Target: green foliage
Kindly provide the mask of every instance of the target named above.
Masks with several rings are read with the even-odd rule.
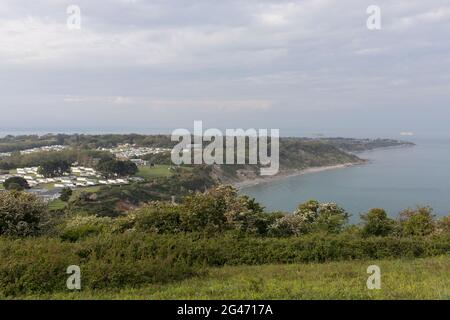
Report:
[[[299,205],[292,215],[286,215],[277,220],[271,227],[270,230],[272,235],[283,236],[288,236],[305,234],[314,231],[320,231],[328,233],[338,233],[342,231],[348,221],[349,216],[347,212],[336,204],[334,203],[320,203],[315,200],[310,200]]]
[[[449,300],[450,294],[448,290],[450,283],[448,272],[450,268],[450,256],[441,256],[419,259],[414,259],[343,261],[323,263],[277,264],[254,266],[228,266],[208,269],[208,274],[202,277],[196,277],[175,283],[170,283],[159,285],[147,285],[138,288],[118,290],[83,290],[79,292],[58,292],[42,295],[20,296],[19,299],[74,299],[91,300],[95,299],[158,300],[246,300],[250,299],[267,300],[359,300],[363,299],[422,300]],[[380,266],[382,273],[382,290],[367,290],[365,284],[368,276],[366,272],[367,266],[374,264]]]
[[[66,173],[70,173],[70,170],[71,166],[69,162],[65,160],[50,160],[52,161],[48,161],[41,164],[38,170],[38,173],[46,177],[52,177],[61,176],[65,174]]]
[[[61,241],[54,238],[34,238],[15,240],[0,237],[0,292],[7,296],[15,296],[21,294],[66,291],[65,283],[67,278],[65,271],[68,265],[79,265],[81,269],[83,290],[130,288],[156,283],[164,283],[203,274],[204,268],[231,265],[291,264],[362,259],[385,259],[423,257],[448,254],[450,246],[450,237],[420,237],[416,238],[376,237],[363,238],[346,235],[317,234],[291,238],[266,238],[250,236],[236,236],[232,234],[223,234],[210,237],[203,237],[196,234],[158,235],[139,232],[127,232],[122,234],[101,234],[84,238],[76,242]]]
[[[6,190],[14,190],[21,191],[25,189],[29,189],[30,188],[28,183],[27,180],[22,177],[10,177],[4,181],[3,185]]]
[[[71,196],[72,196],[73,192],[71,188],[66,187],[62,189],[61,192],[59,199],[65,202],[67,202],[69,201]]]
[[[138,170],[136,164],[128,160],[123,161],[112,159],[105,159],[107,160],[102,160],[97,164],[96,169],[104,175],[109,177],[116,176],[128,176],[136,174]]]
[[[444,234],[450,236],[450,215],[446,215],[448,216],[443,217],[439,220],[437,224],[437,228],[440,234]]]
[[[319,214],[320,204],[317,200],[312,199],[303,203],[298,205],[297,209],[294,211],[294,215],[301,217],[305,222],[306,223],[312,223],[317,219]]]
[[[406,209],[400,213],[400,221],[401,231],[403,235],[408,236],[423,236],[431,234],[435,229],[434,217],[432,213],[432,209],[429,207],[418,207],[415,209]]]
[[[313,225],[316,229],[324,231],[330,233],[337,233],[341,232],[347,223],[349,218],[349,214],[345,210],[334,203],[326,203],[320,204],[318,216]]]
[[[180,217],[184,208],[184,207],[165,202],[153,202],[142,207],[138,210],[132,212],[128,215],[130,222],[132,222],[135,229],[139,231],[158,233],[177,233],[181,231],[181,221]]]
[[[38,198],[34,195],[25,192],[15,191],[0,192],[0,235],[3,235],[16,237],[31,236],[39,234],[43,223],[47,217],[47,206]]]
[[[0,152],[12,152],[20,150],[28,149],[45,146],[51,145],[58,144],[58,142],[55,136],[49,135],[45,135],[40,137],[36,135],[20,135],[16,136],[8,135],[7,136],[0,138]]]
[[[140,230],[152,231],[158,233],[199,232],[211,234],[228,230],[236,230],[240,232],[252,234],[263,234],[267,232],[268,224],[270,220],[263,212],[263,208],[252,199],[245,196],[238,196],[237,192],[234,188],[227,186],[222,186],[213,188],[204,193],[197,193],[185,197],[180,204],[173,204],[161,202],[154,202],[144,206],[137,210],[130,212],[135,218],[136,228]]]
[[[0,160],[0,169],[10,170],[11,169],[22,167],[38,166],[39,167],[49,162],[56,161],[60,162],[63,161],[70,163],[78,162],[78,165],[91,166],[95,163],[94,159],[112,159],[112,155],[108,152],[82,149],[76,148],[78,149],[68,149],[61,151],[50,151],[36,152],[28,154],[23,154],[15,153],[8,157]]]
[[[278,218],[274,223],[270,225],[269,230],[269,234],[276,237],[282,237],[299,236],[308,233],[311,226],[307,224],[302,216],[293,214],[285,214]]]
[[[377,208],[373,208],[367,214],[361,215],[361,219],[363,222],[363,226],[362,233],[366,236],[385,236],[389,235],[393,233],[395,229],[395,221],[389,218],[388,217],[386,211],[383,209]]]
[[[89,236],[96,235],[103,233],[111,233],[114,229],[114,222],[111,218],[105,217],[97,217],[85,215],[76,215],[76,216],[68,218],[64,221],[61,225],[57,226],[59,235],[62,240],[66,241],[70,241],[74,242],[85,238]]]
[[[0,237],[0,290],[1,294],[8,297],[31,293],[41,293],[57,291],[66,291],[67,267],[71,265],[79,265],[82,273],[82,289],[107,289],[136,287],[144,284],[161,283],[178,280],[203,273],[200,266],[194,268],[184,261],[171,254],[168,246],[169,241],[162,245],[154,245],[155,238],[145,238],[126,235],[117,235],[113,237],[88,238],[81,243],[62,242],[55,239],[47,238],[27,239],[12,241]]]

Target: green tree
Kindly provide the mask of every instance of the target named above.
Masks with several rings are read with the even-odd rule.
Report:
[[[137,210],[133,211],[132,215],[135,229],[141,231],[159,233],[177,233],[182,231],[180,217],[182,211],[185,210],[183,206],[172,204],[172,203],[156,201],[143,206]]]
[[[305,223],[306,224],[310,224],[314,222],[317,218],[319,213],[320,205],[318,201],[313,199],[312,199],[300,204],[299,204],[297,208],[294,212],[294,216],[295,215],[302,218]]]
[[[22,177],[13,177],[6,179],[3,185],[6,190],[16,190],[21,191],[25,189],[29,189],[30,188],[28,183],[27,180]]]
[[[97,164],[96,169],[104,175],[108,177],[119,176],[128,176],[136,174],[138,170],[136,164],[128,160],[124,161],[112,159],[103,159]]]
[[[304,234],[314,230],[319,230],[331,233],[340,233],[348,221],[349,215],[345,210],[334,203],[320,203],[316,200],[309,200],[298,205],[293,214],[295,218],[286,217],[284,223],[293,226],[295,225],[296,230],[295,234],[299,233]]]
[[[267,233],[270,221],[263,209],[255,200],[246,196],[241,196],[237,194],[237,190],[230,186],[218,186],[211,189],[204,193],[198,192],[183,199],[182,204],[184,209],[180,215],[180,219],[183,226],[183,230],[188,231],[220,232],[226,230],[236,230],[240,232],[258,234],[263,234]]]
[[[29,193],[17,191],[0,192],[0,235],[15,236],[32,236],[38,234],[47,214],[47,207],[44,202],[34,195]]]
[[[383,209],[378,208],[374,208],[365,214],[361,215],[361,219],[363,222],[363,226],[362,231],[363,235],[368,236],[385,236],[389,235],[394,231],[395,227],[395,221],[389,218],[388,217],[386,211]]]
[[[50,160],[43,163],[39,166],[38,173],[41,174],[46,177],[52,177],[61,176],[66,173],[70,173],[70,163],[64,160]]]
[[[399,217],[402,234],[406,236],[423,236],[431,234],[435,229],[434,215],[432,213],[432,208],[428,207],[420,207],[420,206],[415,209],[411,209],[409,208],[403,211],[399,215]]]
[[[318,230],[324,231],[328,233],[338,233],[342,231],[344,227],[348,222],[349,218],[349,214],[345,210],[334,203],[323,203],[319,205],[319,213],[316,220],[314,222],[313,227]]]
[[[270,226],[269,230],[269,234],[273,236],[280,237],[298,236],[306,233],[310,231],[310,226],[306,223],[304,219],[301,215],[289,214],[284,214],[277,218],[274,223]]]
[[[69,201],[69,200],[73,193],[71,188],[66,187],[61,190],[60,199],[61,200],[65,202]]]

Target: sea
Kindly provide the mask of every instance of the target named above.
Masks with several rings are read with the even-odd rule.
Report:
[[[357,154],[359,157],[369,160],[368,164],[289,177],[243,188],[241,192],[255,198],[269,210],[292,212],[298,204],[310,199],[314,199],[324,202],[335,202],[352,214],[351,222],[355,223],[359,221],[360,215],[372,208],[384,208],[391,217],[396,217],[401,210],[418,206],[428,206],[432,207],[436,216],[450,215],[450,135],[428,135],[426,136],[410,136],[401,138],[416,143],[411,147],[405,147],[378,149]]]

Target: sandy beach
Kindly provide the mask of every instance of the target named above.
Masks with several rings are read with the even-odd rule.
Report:
[[[283,171],[277,174],[278,175],[263,177],[259,177],[255,179],[250,179],[234,183],[233,186],[238,189],[242,189],[248,187],[254,186],[259,184],[272,182],[294,176],[297,176],[314,173],[330,170],[340,169],[358,165],[362,165],[367,163],[369,161],[362,161],[360,162],[352,162],[334,165],[328,166],[312,167],[300,170],[293,170]]]

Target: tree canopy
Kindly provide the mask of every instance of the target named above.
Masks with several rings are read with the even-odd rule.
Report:
[[[112,159],[104,159],[97,164],[96,169],[104,175],[109,177],[114,176],[129,176],[135,174],[138,170],[136,164],[128,160],[123,161]]]
[[[40,174],[41,174],[46,177],[52,177],[61,176],[65,173],[70,173],[70,170],[71,166],[69,162],[64,160],[52,160],[45,162],[39,167],[38,172]]]
[[[29,189],[30,187],[27,181],[27,180],[22,177],[13,177],[6,179],[3,185],[6,190],[18,190],[20,191],[25,189]]]

